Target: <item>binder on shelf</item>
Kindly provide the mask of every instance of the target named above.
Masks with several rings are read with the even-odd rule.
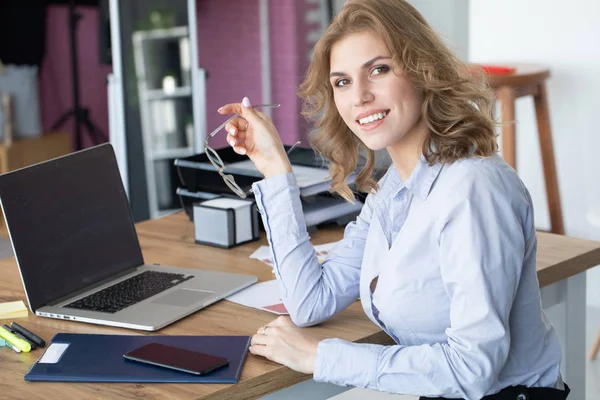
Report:
[[[44,353],[25,375],[25,381],[95,382],[167,383],[237,383],[240,377],[243,364],[247,354],[250,341],[250,336],[169,336],[147,335],[109,335],[60,333],[54,336]],[[123,354],[150,343],[158,343],[224,357],[229,360],[229,365],[206,375],[195,375],[156,366],[125,360]]]

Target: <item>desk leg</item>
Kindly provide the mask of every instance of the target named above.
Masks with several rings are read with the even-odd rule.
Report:
[[[569,397],[575,400],[579,399],[585,400],[586,378],[586,351],[585,347],[586,341],[586,271],[571,277],[566,280],[566,292],[565,296],[566,306],[566,312],[565,321],[566,327],[565,349],[563,358],[565,365],[565,380],[573,390]]]
[[[585,400],[586,370],[585,346],[586,324],[586,273],[584,272],[542,289],[542,302],[547,315],[555,329],[560,340],[562,351],[562,362],[561,371],[563,379],[572,389],[569,400]]]

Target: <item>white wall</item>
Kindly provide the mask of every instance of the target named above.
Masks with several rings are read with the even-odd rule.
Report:
[[[600,241],[600,9],[600,1],[596,0],[479,0],[470,0],[469,35],[469,59],[478,62],[526,62],[547,64],[551,69],[552,76],[548,83],[550,110],[556,163],[566,231],[567,235]],[[528,98],[517,101],[517,163],[519,174],[532,194],[536,213],[536,225],[540,228],[549,228],[549,222],[532,99]],[[588,304],[600,307],[600,267],[588,272]]]
[[[408,0],[423,16],[445,41],[447,45],[455,51],[457,55],[463,59],[468,58],[469,46],[468,22],[469,14],[469,0]]]

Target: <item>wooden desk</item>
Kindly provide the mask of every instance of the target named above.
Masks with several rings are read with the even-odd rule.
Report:
[[[7,398],[41,399],[128,398],[161,399],[245,399],[256,398],[310,378],[279,365],[249,354],[239,383],[235,385],[117,384],[66,383],[32,383],[23,381],[23,376],[42,353],[39,349],[29,353],[17,354],[8,349],[0,349],[0,393]],[[146,262],[154,262],[185,267],[254,274],[262,281],[273,279],[270,266],[247,257],[261,244],[267,244],[263,234],[263,240],[228,250],[193,244],[193,225],[182,212],[168,217],[138,224],[137,229]],[[176,335],[251,335],[262,325],[274,319],[275,315],[222,300],[153,334]],[[600,243],[539,233],[538,272],[542,285],[550,285],[583,271],[600,263]],[[391,344],[391,339],[367,319],[357,302],[325,324],[308,329],[319,338],[337,337],[352,341]],[[57,332],[132,334],[148,334],[143,332],[31,316],[17,321],[48,341]],[[0,261],[0,268],[3,272],[0,284],[0,302],[25,299],[22,283],[13,258]],[[317,244],[338,240],[342,233],[340,229],[321,230],[312,237],[312,243]]]

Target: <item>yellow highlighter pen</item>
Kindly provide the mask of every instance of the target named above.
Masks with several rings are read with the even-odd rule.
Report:
[[[31,344],[19,338],[12,333],[5,329],[4,327],[0,326],[0,337],[4,339],[9,344],[23,352],[29,352],[31,349]]]

